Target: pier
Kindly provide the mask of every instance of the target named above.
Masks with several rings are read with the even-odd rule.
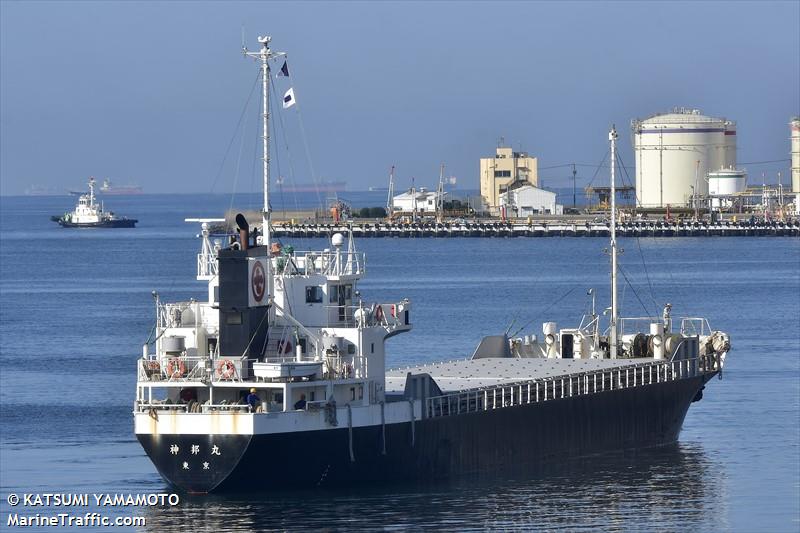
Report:
[[[336,223],[305,223],[297,224],[278,222],[273,225],[273,234],[278,237],[311,238],[328,237],[337,232],[352,232],[356,238],[454,238],[459,237],[470,238],[493,237],[500,238],[523,237],[608,237],[610,230],[607,222],[592,222],[576,223],[560,221],[510,222],[492,221],[393,223],[382,221],[348,221]],[[711,236],[728,237],[744,236],[783,237],[800,237],[800,222],[735,222],[729,221],[713,223],[709,222],[674,221],[637,221],[617,224],[617,234],[623,237],[707,237]]]

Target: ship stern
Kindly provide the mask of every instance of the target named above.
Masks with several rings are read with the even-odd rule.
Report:
[[[194,433],[174,430],[188,422],[203,422],[181,419],[192,415],[180,413],[168,413],[160,412],[151,414],[145,413],[136,413],[135,420],[137,439],[161,476],[169,483],[181,491],[194,494],[209,493],[226,480],[236,468],[249,446],[253,434],[235,433]],[[210,415],[193,415],[206,418]],[[232,416],[249,416],[244,414]]]

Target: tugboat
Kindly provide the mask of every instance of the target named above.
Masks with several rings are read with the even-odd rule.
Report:
[[[543,337],[492,335],[483,338],[470,359],[386,371],[384,344],[390,337],[411,331],[411,301],[369,302],[357,287],[365,272],[365,255],[356,251],[352,235],[333,234],[328,250],[302,252],[272,240],[269,175],[269,113],[263,113],[263,162],[264,200],[261,231],[251,231],[245,216],[237,215],[238,237],[215,237],[209,229],[212,219],[186,219],[201,224],[201,250],[197,257],[197,279],[207,283],[207,298],[165,304],[154,291],[156,321],[152,337],[137,362],[137,381],[133,415],[136,436],[162,477],[177,489],[188,492],[283,490],[290,486],[308,488],[409,479],[431,479],[549,465],[566,459],[675,442],[690,404],[700,399],[705,383],[721,372],[730,344],[727,334],[712,330],[704,318],[673,319],[668,303],[661,317],[618,319],[616,280],[617,256],[614,193],[616,130],[610,131],[612,222],[611,229],[612,301],[608,328],[601,330],[600,317],[593,309],[577,327],[559,329],[553,321],[543,324]],[[259,37],[260,52],[243,52],[261,62],[263,109],[269,110],[270,62],[285,55],[270,50],[270,37]]]
[[[92,228],[133,228],[139,220],[122,217],[118,217],[112,212],[108,212],[104,211],[103,204],[95,202],[95,191],[94,193],[95,182],[94,178],[90,177],[88,182],[89,192],[81,195],[78,200],[75,209],[60,216],[52,216],[51,220],[58,223],[63,227]]]

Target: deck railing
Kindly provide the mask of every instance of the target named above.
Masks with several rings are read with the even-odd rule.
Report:
[[[154,356],[146,359],[138,359],[138,382],[163,382],[172,383],[220,381],[236,381],[241,382],[254,380],[247,371],[249,364],[258,359],[236,358],[237,357],[211,359],[207,356],[191,356],[182,355],[178,356],[158,358]]]
[[[363,252],[329,251],[295,251],[289,256],[280,256],[272,260],[276,272],[287,276],[296,275],[310,275],[315,274],[349,276],[356,276],[363,275],[366,270],[366,257]]]
[[[425,407],[426,416],[430,418],[462,414],[572,397],[601,393],[607,391],[644,386],[687,378],[720,370],[719,361],[711,354],[692,359],[649,362],[632,365],[546,378],[530,380],[471,390],[428,398]]]

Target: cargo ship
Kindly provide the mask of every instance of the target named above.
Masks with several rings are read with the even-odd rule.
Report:
[[[297,183],[295,184],[283,182],[281,186],[282,192],[297,193],[331,193],[346,192],[346,182],[340,181],[328,182],[327,180],[314,183],[310,182],[306,183]]]
[[[127,185],[121,186],[113,185],[110,179],[104,179],[102,184],[99,189],[99,193],[106,195],[136,195],[144,193],[142,187],[135,185]]]
[[[104,179],[102,184],[98,189],[97,194],[108,195],[136,195],[144,193],[142,187],[135,185],[131,185],[119,186],[113,185],[110,179]],[[77,196],[84,194],[84,191],[70,190],[69,194]]]
[[[366,273],[366,255],[357,251],[352,235],[334,234],[325,250],[301,251],[275,241],[271,232],[268,115],[263,114],[264,202],[260,231],[239,214],[236,237],[211,234],[212,219],[189,219],[202,225],[196,278],[206,284],[206,297],[166,304],[154,290],[156,316],[152,334],[136,364],[137,379],[133,413],[135,435],[161,476],[174,487],[187,493],[281,491],[289,487],[318,488],[369,482],[440,479],[557,464],[561,461],[609,452],[675,443],[689,406],[702,398],[704,386],[721,371],[731,342],[727,334],[711,329],[706,318],[674,318],[669,303],[657,317],[619,318],[617,311],[617,248],[614,222],[610,238],[612,300],[606,326],[595,309],[593,290],[591,312],[572,328],[544,322],[541,335],[485,335],[471,356],[462,360],[386,370],[385,342],[412,329],[412,301],[375,301],[358,289]],[[261,64],[263,109],[269,109],[270,63],[284,54],[270,50],[270,37],[259,37],[260,51],[243,51]],[[610,132],[611,162],[615,160],[616,130]],[[616,170],[611,163],[611,188]]]

